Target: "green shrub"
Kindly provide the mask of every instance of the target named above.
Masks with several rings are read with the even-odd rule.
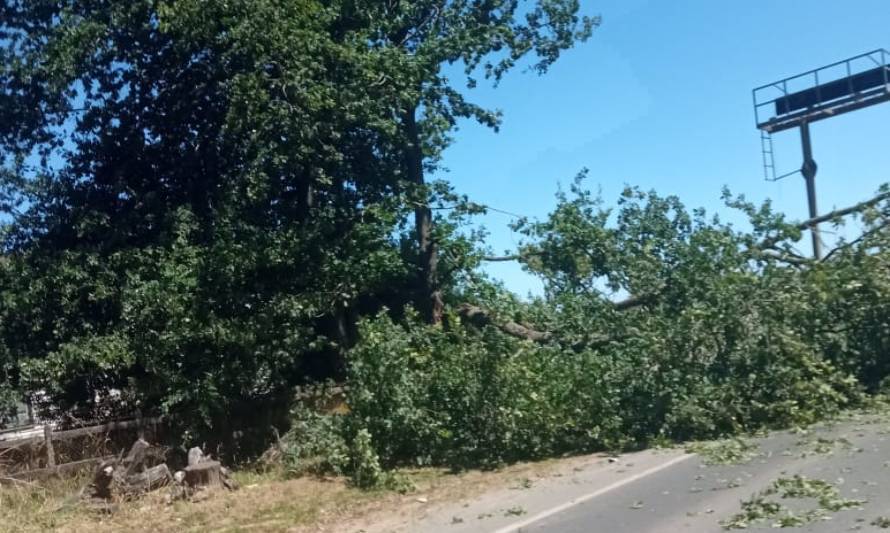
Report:
[[[601,381],[604,371],[598,367],[600,360],[589,353],[567,358],[559,351],[512,339],[488,327],[482,332],[457,328],[450,330],[426,326],[410,318],[405,325],[398,325],[384,315],[361,324],[361,343],[350,353],[350,418],[353,424],[371,432],[383,465],[402,463],[494,466],[506,461],[544,457],[568,451],[584,451],[614,444],[619,417],[607,399],[608,387]]]
[[[283,463],[289,475],[298,476],[309,474],[319,475],[330,474],[339,475],[349,471],[350,450],[345,437],[344,420],[342,416],[320,414],[301,406],[292,413],[292,427],[282,438]]]
[[[360,488],[374,488],[381,485],[381,481],[384,477],[384,472],[380,465],[378,457],[372,445],[370,432],[362,428],[356,435],[353,442],[352,449],[351,479],[354,485]]]

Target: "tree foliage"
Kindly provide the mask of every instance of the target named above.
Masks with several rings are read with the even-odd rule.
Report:
[[[578,2],[453,1],[151,0],[96,2],[3,1],[0,5],[0,168],[0,207],[5,213],[0,334],[5,390],[41,391],[55,412],[84,411],[98,417],[102,398],[121,390],[126,407],[165,411],[186,428],[221,439],[245,425],[268,429],[255,413],[282,414],[294,384],[345,374],[345,351],[355,340],[357,317],[412,302],[428,309],[433,295],[440,303],[460,273],[473,240],[458,234],[463,214],[477,209],[443,183],[426,183],[458,119],[466,116],[495,126],[498,114],[474,106],[441,72],[447,64],[462,63],[467,72],[498,79],[526,56],[535,56],[529,67],[542,73],[566,48],[587,37],[595,21],[578,16]],[[431,204],[457,205],[434,226]],[[407,219],[416,210],[416,229]]]
[[[485,210],[442,181],[430,181],[460,119],[498,128],[500,113],[474,104],[471,90],[481,79],[495,84],[516,67],[543,74],[565,51],[588,38],[600,20],[582,16],[578,0],[166,0],[88,1],[4,0],[0,5],[0,207],[3,223],[0,272],[0,424],[17,397],[34,392],[48,414],[105,417],[139,409],[165,413],[186,439],[216,442],[233,454],[246,442],[266,443],[287,418],[294,387],[325,379],[347,380],[349,413],[335,420],[298,410],[284,439],[292,471],[349,470],[360,486],[391,480],[380,468],[402,463],[482,465],[668,439],[704,437],[814,420],[881,390],[890,369],[889,192],[824,219],[834,225],[855,216],[863,229],[819,261],[808,260],[795,248],[809,222],[791,222],[770,207],[726,194],[725,202],[749,218],[744,230],[684,206],[679,199],[628,187],[613,209],[590,193],[581,177],[558,195],[555,210],[544,220],[517,220],[513,228],[525,239],[513,258],[544,282],[544,295],[525,301],[483,276],[484,233],[473,229],[471,216]]]
[[[802,232],[767,205],[760,206],[726,195],[727,203],[750,214],[753,231],[741,231],[699,210],[689,212],[678,199],[627,188],[614,209],[607,208],[577,180],[568,193],[559,193],[555,210],[543,221],[519,221],[515,228],[526,236],[519,255],[526,269],[544,281],[545,296],[525,303],[480,280],[466,297],[490,313],[482,328],[453,317],[462,326],[444,331],[411,320],[398,324],[385,315],[363,323],[361,343],[351,352],[352,424],[369,430],[385,464],[409,462],[463,466],[484,465],[608,448],[634,447],[654,441],[712,438],[760,429],[809,423],[863,402],[866,392],[877,392],[890,371],[890,315],[887,310],[890,257],[888,250],[890,206],[884,189],[870,208],[860,214],[865,230],[861,238],[841,242],[824,262],[791,255]],[[502,325],[509,322],[548,333],[534,336]]]

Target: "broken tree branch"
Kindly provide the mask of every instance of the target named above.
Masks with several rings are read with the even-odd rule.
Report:
[[[478,306],[467,304],[462,304],[458,309],[459,315],[469,322],[479,327],[487,325],[491,325],[499,329],[503,332],[515,337],[536,342],[547,342],[553,335],[549,332],[544,332],[535,330],[511,320],[500,322],[494,320],[490,312]]]
[[[655,301],[658,297],[661,291],[659,291],[636,296],[632,296],[620,301],[614,302],[613,306],[617,311],[622,311],[646,305]]]
[[[759,250],[759,255],[765,259],[771,259],[797,266],[806,266],[812,264],[813,260],[805,257],[772,248],[764,250]]]
[[[490,325],[513,337],[542,343],[551,340],[554,336],[553,332],[536,330],[528,325],[521,324],[512,320],[500,321],[496,320],[489,311],[481,307],[470,304],[462,304],[458,309],[459,316],[478,327]],[[632,328],[627,331],[629,332],[618,335],[590,334],[582,340],[572,344],[572,348],[577,351],[585,348],[601,346],[613,342],[621,341],[639,335],[639,330]],[[654,294],[646,297],[624,300],[625,310],[637,305],[642,305],[654,298]]]
[[[842,250],[849,248],[882,231],[890,226],[890,218],[884,219],[883,223],[865,232],[857,238],[851,241],[843,243],[843,244],[833,249],[824,256],[821,261],[826,262],[839,252]]]
[[[879,194],[870,199],[845,208],[835,210],[825,214],[805,220],[794,225],[795,228],[802,231],[807,230],[816,225],[825,222],[860,212],[866,209],[874,206],[886,200],[890,200],[890,191]],[[755,246],[753,251],[760,250],[774,249],[776,244],[784,239],[778,237],[766,238],[761,244]]]
[[[483,256],[480,260],[487,262],[507,262],[518,261],[524,258],[525,256],[518,254],[512,254],[514,255],[498,256]]]
[[[874,206],[885,200],[890,200],[890,192],[884,192],[870,199],[846,208],[835,210],[825,214],[801,222],[795,226],[801,230],[809,229],[811,226],[849,215]]]

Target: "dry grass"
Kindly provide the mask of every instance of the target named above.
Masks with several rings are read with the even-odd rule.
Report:
[[[4,532],[33,531],[47,531],[57,527],[62,519],[69,515],[71,509],[75,508],[72,504],[82,486],[87,483],[86,477],[79,475],[62,479],[47,480],[40,483],[9,480],[5,478],[0,486],[0,526]]]
[[[20,484],[6,486],[0,490],[0,530],[19,533],[43,531],[78,532],[89,531],[93,533],[127,531],[177,532],[186,531],[284,531],[290,528],[310,524],[319,524],[336,518],[336,514],[354,509],[379,495],[353,490],[340,480],[327,481],[307,479],[285,481],[272,474],[263,476],[242,474],[238,478],[244,488],[234,493],[218,492],[199,502],[165,503],[166,490],[158,491],[138,501],[120,503],[113,515],[91,510],[77,502],[78,491],[87,480],[55,481],[45,486]]]
[[[454,475],[434,468],[402,471],[418,489],[407,495],[378,491],[362,491],[348,486],[343,480],[309,478],[286,480],[276,473],[258,474],[244,471],[235,475],[242,488],[235,492],[216,492],[204,501],[164,503],[165,491],[158,491],[139,501],[122,503],[113,515],[89,510],[77,503],[76,496],[86,479],[57,480],[43,486],[23,484],[0,487],[0,530],[18,533],[45,531],[105,533],[121,531],[140,532],[276,532],[331,531],[359,530],[364,524],[393,520],[419,506],[418,499],[441,502],[473,496],[492,486],[511,486],[527,479],[545,475],[557,465],[556,461],[516,465],[494,472],[470,472]]]

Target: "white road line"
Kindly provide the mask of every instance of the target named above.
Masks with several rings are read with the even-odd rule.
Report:
[[[655,473],[696,456],[693,454],[685,454],[667,462],[621,480],[588,494],[573,499],[565,503],[549,509],[535,515],[521,522],[515,523],[497,530],[491,533],[515,533],[522,528],[549,517],[562,512],[570,508],[607,493],[645,477]]]

